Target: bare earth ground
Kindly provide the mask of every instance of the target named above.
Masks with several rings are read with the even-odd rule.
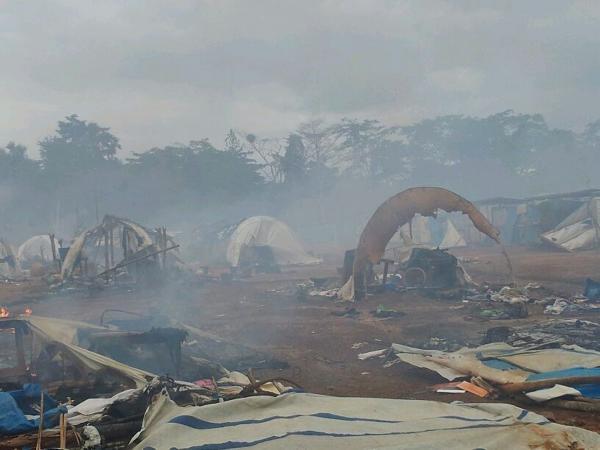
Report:
[[[418,346],[432,338],[443,338],[461,343],[477,345],[488,328],[501,325],[521,325],[528,322],[548,320],[540,306],[532,305],[528,319],[489,321],[469,319],[464,309],[451,308],[461,306],[461,300],[446,300],[425,297],[414,293],[389,293],[369,297],[363,302],[353,305],[361,314],[356,318],[338,317],[331,314],[348,306],[312,296],[302,302],[293,293],[296,284],[310,277],[336,276],[336,264],[325,264],[320,266],[292,270],[279,274],[257,276],[242,282],[211,282],[199,287],[174,288],[125,294],[101,294],[92,298],[78,296],[37,298],[44,287],[34,283],[0,287],[0,304],[6,304],[16,312],[28,305],[33,308],[34,314],[81,320],[98,323],[101,313],[108,308],[117,308],[146,314],[159,309],[180,320],[228,339],[268,353],[288,362],[290,367],[284,370],[266,369],[255,372],[258,377],[284,376],[293,379],[310,392],[343,396],[380,397],[472,402],[481,400],[469,394],[459,395],[434,393],[428,388],[432,385],[446,381],[434,373],[402,363],[383,369],[381,360],[358,361],[357,353],[389,347],[392,342]],[[588,277],[600,279],[600,252],[586,252],[574,254],[516,248],[509,248],[517,283],[538,282],[558,293],[570,294],[581,293],[584,279]],[[498,247],[455,251],[455,255],[464,258],[466,268],[476,282],[508,283],[509,279],[507,265]],[[598,415],[557,410],[546,410],[542,407],[525,406],[558,422],[600,431],[600,419]],[[369,314],[380,304],[400,310],[407,315],[396,319],[378,319]],[[366,342],[359,350],[353,349],[352,344]],[[586,318],[596,321],[600,319],[594,315]]]

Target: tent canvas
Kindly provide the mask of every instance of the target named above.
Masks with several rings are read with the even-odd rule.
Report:
[[[226,253],[227,261],[233,266],[238,266],[240,261],[240,255],[244,246],[267,246],[271,248],[275,262],[280,265],[299,265],[314,264],[320,262],[320,260],[307,254],[299,240],[289,226],[282,222],[274,218],[266,216],[256,216],[247,219],[240,223],[232,234],[230,238]]]
[[[447,225],[446,232],[442,241],[438,247],[445,249],[447,248],[466,247],[466,241],[454,225],[451,220],[447,219]]]
[[[230,449],[238,448],[271,449],[327,448],[332,449],[428,449],[432,448],[461,449],[484,448],[490,450],[548,448],[599,448],[600,435],[588,430],[556,424],[539,415],[512,405],[499,403],[449,404],[435,401],[337,397],[299,393],[288,393],[275,397],[257,396],[197,407],[179,407],[165,394],[153,400],[145,414],[142,430],[132,440],[130,447],[135,449],[160,448]]]
[[[17,257],[20,262],[34,262],[32,261],[47,262],[53,260],[52,253],[52,247],[49,235],[38,235],[32,237],[26,241],[18,248]],[[56,252],[60,246],[58,241],[55,237],[54,242]]]
[[[585,203],[572,213],[552,230],[540,236],[546,242],[568,251],[576,251],[593,249],[600,247],[600,197],[595,197]]]

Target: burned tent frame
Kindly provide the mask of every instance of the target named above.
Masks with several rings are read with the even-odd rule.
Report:
[[[103,277],[107,282],[121,269],[130,271],[132,265],[136,270],[145,266],[155,268],[160,265],[164,268],[166,264],[166,252],[179,247],[167,233],[166,229],[162,228],[152,231],[128,219],[107,215],[99,225],[84,232],[76,238],[66,254],[62,263],[61,276],[64,281],[72,277],[79,268],[81,276],[89,278]],[[88,264],[90,259],[99,260],[102,271],[93,275],[89,273]]]

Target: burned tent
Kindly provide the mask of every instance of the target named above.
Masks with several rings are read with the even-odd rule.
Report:
[[[226,253],[227,260],[233,267],[242,266],[260,259],[270,259],[275,265],[303,265],[319,263],[319,259],[307,254],[298,238],[288,225],[272,217],[266,216],[254,216],[240,222],[230,235]]]
[[[564,250],[571,251],[589,250],[600,247],[600,197],[594,197],[584,203],[567,217],[553,229],[541,235],[541,237],[544,241]]]
[[[18,247],[17,256],[20,263],[23,267],[29,267],[35,262],[43,264],[49,263],[55,260],[60,245],[58,240],[52,236],[52,240],[50,235],[38,235],[30,238]]]
[[[79,322],[32,316],[17,316],[13,318],[0,319],[0,336],[4,340],[1,345],[3,354],[0,370],[0,382],[3,388],[7,386],[17,386],[26,382],[36,381],[42,383],[48,390],[55,390],[63,386],[77,386],[84,382],[98,390],[107,389],[141,387],[152,378],[152,374],[129,366],[107,357],[84,348],[83,336],[93,331],[105,332],[105,328]]]
[[[165,266],[167,260],[166,252],[178,247],[163,229],[153,231],[142,226],[132,220],[106,215],[101,224],[84,232],[74,240],[63,259],[61,274],[63,281],[76,274],[82,277],[93,278],[99,276],[109,279],[124,277],[131,279],[135,279],[145,275],[153,275],[159,266]]]
[[[448,212],[460,212],[468,216],[475,228],[499,243],[499,232],[472,203],[452,192],[442,188],[432,187],[421,187],[406,190],[386,200],[375,212],[361,234],[353,263],[352,276],[341,290],[341,296],[346,299],[360,298],[364,295],[365,283],[364,278],[368,265],[378,263],[381,259],[390,240],[399,228],[410,222],[413,217],[418,214],[425,217],[436,217],[439,209]]]
[[[20,264],[18,259],[12,246],[7,242],[3,239],[0,239],[0,273],[4,276],[12,276],[17,275],[20,271]]]

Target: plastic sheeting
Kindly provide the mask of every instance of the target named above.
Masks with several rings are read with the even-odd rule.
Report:
[[[247,219],[240,223],[232,234],[227,248],[226,257],[228,261],[233,267],[239,265],[240,254],[244,246],[269,246],[272,250],[276,263],[280,265],[302,265],[319,263],[320,260],[307,254],[299,240],[291,229],[284,223],[274,218],[266,216],[256,216]]]
[[[436,372],[450,381],[467,375],[480,376],[484,378],[501,384],[508,383],[517,383],[539,379],[542,373],[549,373],[574,368],[586,368],[590,369],[600,367],[600,352],[584,349],[575,345],[564,345],[560,348],[550,348],[542,349],[513,347],[505,343],[492,343],[473,348],[463,348],[455,352],[450,353],[434,350],[425,350],[397,344],[392,344],[391,350],[399,360],[415,366],[429,369]],[[359,355],[359,359],[368,359],[363,355]],[[372,351],[373,356],[378,354]]]
[[[343,398],[310,394],[291,393],[275,397],[252,397],[199,407],[179,407],[163,393],[153,401],[146,413],[142,429],[132,441],[135,449],[191,448],[224,450],[238,448],[269,449],[294,449],[319,448],[351,450],[356,449],[465,449],[484,448],[488,450],[566,448],[600,448],[600,435],[583,429],[555,424],[541,416],[514,406],[500,403],[452,404],[431,401],[361,398]]]
[[[29,407],[30,402],[39,403],[41,396],[41,387],[37,384],[25,384],[21,390],[5,392],[0,392],[0,436],[11,436],[36,430],[39,428],[40,416],[38,412]],[[53,427],[58,423],[59,415],[68,411],[65,406],[61,407],[53,398],[44,393],[44,419],[43,423],[45,428]]]
[[[78,346],[78,330],[87,329],[107,330],[104,328],[80,322],[33,316],[21,317],[22,321],[28,324],[29,328],[32,332],[43,340],[61,343],[65,351],[75,358],[90,371],[109,370],[114,373],[118,373],[122,377],[130,382],[138,388],[144,387],[149,380],[153,379],[155,375],[119,362],[107,357]]]

